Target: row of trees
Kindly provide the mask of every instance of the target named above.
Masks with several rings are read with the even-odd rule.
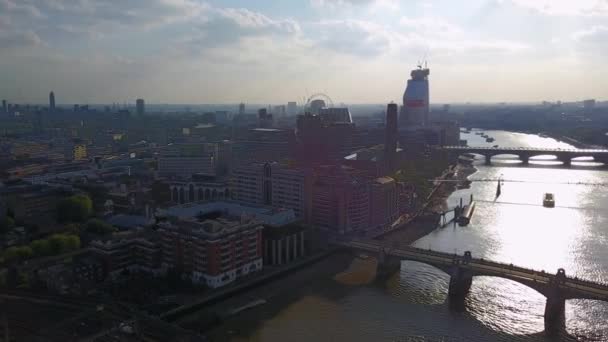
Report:
[[[40,257],[56,255],[76,250],[80,248],[80,239],[77,235],[69,234],[55,234],[47,238],[32,241],[29,245],[8,247],[2,254],[2,258],[7,262],[18,260],[23,260],[35,257]]]
[[[60,200],[57,206],[57,218],[58,222],[64,223],[71,222],[84,222],[90,217],[92,213],[93,205],[91,199],[87,195],[77,194],[64,199]]]

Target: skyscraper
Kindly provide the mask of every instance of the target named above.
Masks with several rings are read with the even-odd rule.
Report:
[[[2,100],[2,113],[6,114],[8,113],[8,109],[7,100]]]
[[[243,115],[245,112],[245,105],[244,103],[240,103],[239,105],[239,109],[238,113],[241,115]]]
[[[145,113],[145,103],[143,99],[137,99],[136,101],[136,105],[137,115],[139,116],[143,116]]]
[[[411,71],[411,79],[407,81],[407,86],[403,96],[403,105],[401,115],[399,119],[401,126],[424,126],[428,124],[429,108],[429,86],[428,77],[430,73],[429,69],[425,67],[424,70],[420,64],[418,68]]]
[[[384,158],[387,164],[387,169],[392,172],[394,170],[396,161],[396,153],[398,137],[398,118],[397,114],[398,108],[397,104],[393,103],[389,103],[387,107],[386,118],[386,125],[385,146]]]
[[[49,108],[51,112],[54,112],[55,110],[55,96],[53,91],[51,91],[49,95]]]

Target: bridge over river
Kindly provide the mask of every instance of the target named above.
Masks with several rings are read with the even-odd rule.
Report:
[[[467,153],[483,155],[487,165],[491,165],[491,157],[498,155],[517,155],[524,164],[528,164],[530,159],[539,156],[550,155],[554,156],[566,166],[570,166],[574,158],[587,157],[593,157],[594,161],[603,163],[608,166],[608,150],[602,149],[563,149],[516,147],[478,147],[456,146],[443,146],[440,149],[459,156]]]
[[[584,299],[608,301],[608,285],[582,279],[567,276],[564,269],[559,269],[556,274],[552,274],[535,270],[473,257],[470,251],[460,255],[422,249],[409,246],[394,244],[387,246],[378,241],[368,240],[351,240],[337,243],[341,246],[378,256],[378,275],[382,276],[399,270],[401,260],[415,261],[427,264],[446,272],[450,277],[448,295],[451,301],[463,300],[470,288],[473,276],[492,276],[508,279],[530,287],[547,297],[545,311],[545,331],[549,334],[554,334],[564,328],[565,320],[564,314],[565,308],[565,299]]]

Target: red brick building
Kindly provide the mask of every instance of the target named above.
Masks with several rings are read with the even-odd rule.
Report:
[[[179,221],[175,223],[161,223],[159,231],[161,237],[162,267],[166,269],[177,269],[190,276],[194,283],[203,283],[212,288],[223,286],[234,281],[238,278],[245,275],[262,269],[262,231],[263,227],[259,222],[242,218],[229,218],[221,217],[213,219]]]

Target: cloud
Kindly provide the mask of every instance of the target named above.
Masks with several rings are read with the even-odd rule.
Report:
[[[342,7],[363,6],[370,6],[380,8],[384,8],[395,9],[399,8],[399,4],[398,0],[311,0],[310,2],[312,7],[317,8],[330,8],[334,9]]]
[[[363,57],[370,57],[379,55],[388,52],[390,49],[394,38],[392,33],[384,27],[369,21],[351,20],[330,20],[320,22],[315,25],[319,32],[319,36],[309,37],[314,40],[315,44],[321,47],[331,51]]]
[[[27,47],[41,45],[42,41],[38,35],[32,31],[0,31],[0,45],[5,49]]]
[[[403,16],[399,22],[400,26],[409,30],[417,32],[424,35],[441,36],[450,35],[450,36],[462,34],[465,32],[458,26],[450,23],[439,17],[421,17],[413,18]]]
[[[197,21],[193,31],[186,37],[180,40],[180,45],[189,50],[196,53],[204,52],[208,50],[220,47],[237,45],[248,39],[265,37],[279,40],[286,39],[292,39],[300,35],[301,31],[299,23],[291,19],[278,19],[269,17],[261,13],[242,8],[212,8],[207,12],[207,16],[202,20]],[[238,50],[240,54],[244,50]]]
[[[605,53],[608,53],[608,26],[601,26],[597,25],[590,28],[573,33],[570,37],[574,44],[574,48],[581,54],[586,54],[597,55],[601,59],[605,59]]]
[[[37,18],[44,17],[40,11],[37,7],[33,5],[28,3],[27,0],[0,0],[0,12],[7,13],[12,14],[10,15],[21,14]]]
[[[509,1],[521,7],[528,8],[547,15],[568,16],[608,16],[608,0],[502,0],[505,1]]]

